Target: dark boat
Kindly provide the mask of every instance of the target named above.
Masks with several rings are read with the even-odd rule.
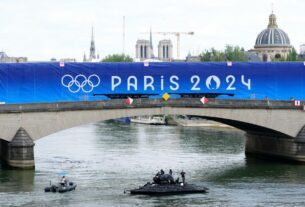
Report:
[[[76,184],[72,182],[69,182],[65,185],[61,185],[63,184],[59,183],[56,185],[51,185],[50,183],[50,186],[45,188],[45,192],[57,192],[62,193],[70,191],[75,190],[77,185]]]
[[[181,194],[200,193],[207,193],[209,188],[197,186],[193,184],[184,183],[166,184],[162,184],[148,183],[143,186],[136,189],[130,190],[130,194],[134,194],[153,195],[168,195]]]
[[[181,174],[182,178],[182,182],[179,182],[179,178],[178,177],[175,181],[172,175],[172,171],[171,169],[169,174],[165,174],[163,170],[161,168],[161,171],[156,174],[153,178],[153,182],[151,183],[149,182],[142,186],[137,189],[135,189],[129,190],[131,195],[132,194],[136,194],[153,195],[165,195],[180,194],[201,193],[206,193],[208,192],[208,188],[202,186],[198,186],[193,184],[189,184],[185,182],[185,175],[186,173],[182,171],[180,174]]]

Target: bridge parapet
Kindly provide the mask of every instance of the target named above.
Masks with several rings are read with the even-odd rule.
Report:
[[[277,101],[255,100],[240,100],[218,99],[209,99],[209,102],[206,104],[202,104],[199,99],[189,98],[182,98],[178,99],[172,99],[165,101],[162,99],[134,99],[133,104],[129,105],[125,103],[125,100],[119,99],[110,100],[102,101],[88,101],[66,102],[44,103],[18,104],[12,104],[0,105],[0,113],[15,113],[38,112],[47,112],[66,111],[89,110],[113,109],[144,108],[164,107],[203,108],[215,108],[238,109],[280,109],[299,110],[303,110],[302,106],[294,106],[291,101]]]

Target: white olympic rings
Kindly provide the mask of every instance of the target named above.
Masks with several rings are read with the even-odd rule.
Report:
[[[81,90],[86,93],[88,93],[92,92],[94,88],[98,86],[100,83],[100,79],[98,75],[94,74],[91,75],[87,78],[85,75],[81,74],[77,75],[74,79],[73,76],[68,74],[67,74],[63,76],[62,75],[61,82],[63,86],[68,88],[68,90],[72,93],[76,93],[80,91]]]

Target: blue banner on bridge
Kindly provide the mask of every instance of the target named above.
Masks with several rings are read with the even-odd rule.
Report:
[[[286,62],[282,63],[278,62],[264,63],[233,63],[232,67],[224,63],[174,63],[152,62],[145,66],[144,63],[65,63],[62,68],[58,62],[50,63],[32,63],[0,64],[0,102],[8,104],[13,103],[51,102],[66,101],[100,100],[107,99],[106,94],[153,94],[157,97],[165,93],[182,93],[235,94],[232,97],[226,96],[220,98],[245,99],[256,99],[285,100],[296,99],[305,100],[305,67],[303,62],[290,63]]]

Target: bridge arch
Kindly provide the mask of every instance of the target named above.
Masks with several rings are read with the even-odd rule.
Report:
[[[1,148],[7,148],[7,155],[0,155],[6,159],[9,165],[24,168],[34,166],[34,158],[33,153],[34,141],[59,131],[77,126],[100,121],[119,118],[146,115],[185,115],[198,116],[230,125],[246,131],[246,153],[259,154],[261,155],[283,157],[295,161],[305,162],[305,116],[300,107],[295,107],[288,101],[265,101],[243,100],[229,100],[211,99],[208,104],[202,104],[199,99],[191,98],[165,100],[159,99],[135,99],[132,105],[126,103],[125,100],[119,100],[80,102],[44,103],[17,105],[5,105],[0,108],[0,138],[6,141],[1,141]],[[25,150],[26,147],[30,149]]]
[[[204,108],[174,107],[156,107],[154,108],[136,108],[114,109],[90,110],[59,111],[53,112],[35,112],[23,113],[18,115],[14,114],[1,115],[0,119],[5,119],[7,122],[7,126],[3,125],[1,127],[1,138],[7,141],[11,141],[19,128],[22,127],[27,131],[31,138],[35,141],[53,133],[70,128],[86,124],[93,123],[100,121],[125,117],[152,115],[184,115],[199,116],[206,119],[217,121],[246,131],[259,131],[267,133],[274,133],[291,138],[295,137],[302,127],[294,129],[287,122],[280,125],[275,124],[282,117],[281,112],[277,112],[264,110],[242,109],[237,110],[222,108]],[[13,123],[12,120],[17,118],[18,122]],[[257,115],[251,119],[254,112]]]

